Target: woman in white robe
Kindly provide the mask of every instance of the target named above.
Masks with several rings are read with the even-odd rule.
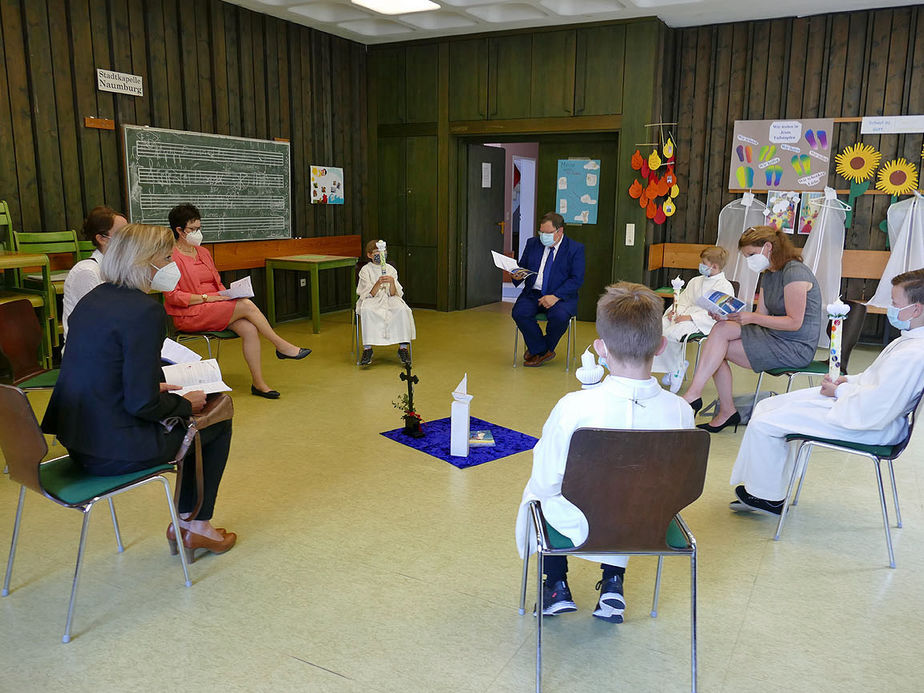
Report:
[[[402,361],[409,362],[409,342],[417,337],[412,311],[403,300],[403,288],[397,279],[397,269],[384,262],[384,255],[376,248],[376,241],[369,241],[366,248],[370,262],[361,268],[358,279],[356,312],[361,321],[363,350],[361,365],[371,364],[373,346],[399,345],[398,354]]]

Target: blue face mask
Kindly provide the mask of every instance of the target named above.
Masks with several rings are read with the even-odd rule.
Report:
[[[698,269],[700,274],[705,277],[709,277],[713,271],[709,265],[703,263],[699,263]]]
[[[887,317],[890,324],[897,329],[903,331],[910,329],[910,320],[900,320],[899,317],[900,313],[907,308],[916,304],[910,304],[900,308],[891,305],[887,307]]]
[[[539,232],[539,237],[542,244],[547,247],[554,245],[555,239],[555,233],[551,233]]]

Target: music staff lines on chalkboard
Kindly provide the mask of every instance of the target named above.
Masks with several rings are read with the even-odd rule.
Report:
[[[282,187],[286,184],[283,175],[255,172],[234,172],[214,170],[188,170],[166,169],[138,166],[138,179],[141,183],[166,185],[178,183],[196,185],[207,185],[229,187],[253,186],[262,187]]]
[[[281,209],[285,207],[285,198],[281,196],[253,196],[231,195],[194,195],[186,197],[186,201],[201,207],[210,208],[215,207],[224,209],[231,205],[240,205],[252,209]],[[141,206],[143,210],[154,209],[164,209],[169,210],[177,204],[177,198],[175,194],[161,194],[150,193],[141,195]]]
[[[162,159],[210,161],[222,163],[232,163],[256,165],[266,165],[279,166],[284,160],[281,155],[273,152],[245,151],[221,147],[190,146],[148,141],[141,141],[136,144],[135,153],[137,158],[157,158]]]
[[[261,232],[287,229],[286,219],[282,217],[266,216],[264,217],[249,217],[215,218],[202,223],[203,235],[207,232],[236,232],[257,229]],[[152,215],[139,219],[140,223],[163,225],[165,220],[160,216]]]

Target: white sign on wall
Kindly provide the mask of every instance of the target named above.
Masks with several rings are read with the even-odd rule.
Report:
[[[906,116],[897,116],[863,117],[861,125],[861,134],[883,134],[916,133],[924,132],[924,115],[908,115]]]
[[[143,96],[143,76],[101,69],[97,69],[97,84],[99,90],[136,96]]]

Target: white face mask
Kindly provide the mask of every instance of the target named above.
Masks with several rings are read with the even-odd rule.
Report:
[[[175,261],[171,262],[163,267],[159,268],[152,264],[157,270],[154,275],[151,281],[151,289],[157,291],[168,292],[175,289],[181,277],[181,273]]]
[[[196,229],[198,230],[188,232],[185,238],[186,242],[194,246],[200,246],[202,242],[203,238],[201,229]]]
[[[554,245],[555,241],[555,233],[539,232],[539,237],[541,242],[543,246],[548,247]]]
[[[698,269],[700,274],[705,277],[711,276],[712,271],[711,267],[707,264],[703,263],[699,263]]]
[[[746,262],[749,268],[755,272],[759,273],[769,268],[770,264],[770,260],[761,252],[746,257]]]

